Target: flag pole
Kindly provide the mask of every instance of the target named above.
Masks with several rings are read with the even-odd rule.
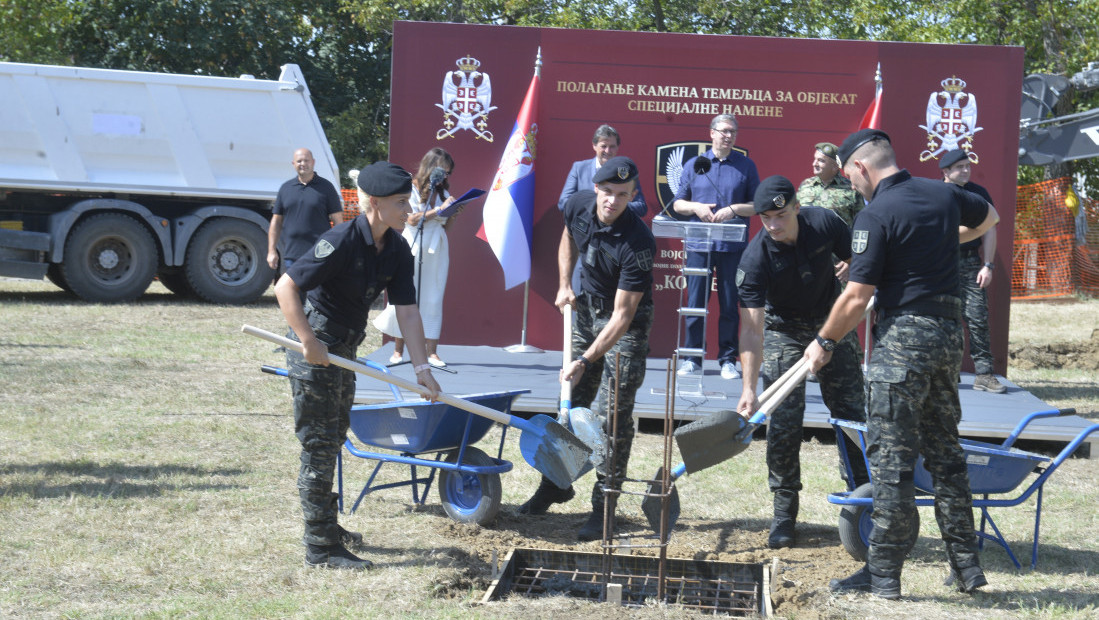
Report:
[[[545,352],[541,349],[527,344],[527,326],[529,302],[529,279],[524,284],[523,308],[522,319],[521,342],[517,344],[506,347],[505,350],[510,353],[540,353]]]
[[[545,351],[537,347],[527,344],[527,330],[529,303],[530,274],[524,285],[523,306],[522,317],[521,340],[519,344],[510,345],[505,348],[505,351],[511,353],[541,353]],[[537,50],[534,77],[539,79],[542,65],[541,49],[539,45]]]

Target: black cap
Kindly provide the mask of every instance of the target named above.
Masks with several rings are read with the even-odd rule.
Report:
[[[397,194],[411,193],[412,185],[412,175],[396,164],[384,161],[379,161],[365,167],[361,170],[357,180],[358,187],[369,196],[378,197],[385,197]]]
[[[791,181],[780,175],[774,175],[763,180],[757,188],[754,198],[754,209],[756,213],[762,213],[767,211],[781,209],[795,201],[796,191]]]
[[[862,146],[872,141],[879,140],[884,140],[891,143],[889,136],[881,130],[868,128],[859,130],[847,137],[839,148],[837,156],[841,167],[845,164],[850,156]]]
[[[939,168],[943,169],[947,168],[964,159],[968,159],[968,152],[962,149],[955,149],[944,154],[939,163]]]
[[[623,156],[617,156],[608,160],[593,176],[593,183],[597,184],[605,182],[618,183],[625,183],[637,177],[639,173],[636,165],[630,158]]]
[[[827,157],[835,159],[838,152],[838,148],[835,144],[828,142],[822,142],[815,145],[815,149],[822,152]]]

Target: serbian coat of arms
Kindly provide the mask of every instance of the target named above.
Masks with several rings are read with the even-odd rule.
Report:
[[[974,94],[965,92],[966,82],[955,76],[940,81],[943,90],[932,92],[929,98],[926,111],[926,125],[918,125],[927,132],[927,149],[920,153],[920,161],[935,159],[941,154],[958,149],[964,149],[972,163],[978,163],[978,157],[973,148],[973,136],[984,128],[977,126],[977,100]]]
[[[438,130],[436,139],[453,138],[455,133],[461,130],[468,130],[473,132],[477,138],[493,142],[493,133],[487,129],[488,114],[497,107],[491,105],[491,83],[489,74],[480,71],[480,61],[468,55],[455,61],[459,70],[447,72],[443,79],[442,90],[442,103],[434,104],[444,111],[444,127]]]

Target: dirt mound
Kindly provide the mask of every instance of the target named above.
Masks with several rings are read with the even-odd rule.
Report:
[[[1009,367],[1025,370],[1040,368],[1092,370],[1099,370],[1099,329],[1094,329],[1089,341],[1045,344],[1039,343],[1027,343],[1011,347],[1009,351]]]

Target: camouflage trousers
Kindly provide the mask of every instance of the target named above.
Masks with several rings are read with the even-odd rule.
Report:
[[[295,433],[301,444],[300,467],[297,483],[304,521],[304,543],[312,545],[330,545],[338,542],[337,513],[338,495],[332,492],[336,463],[349,429],[349,414],[355,391],[355,376],[353,372],[334,365],[322,366],[307,363],[299,352],[287,350],[287,362],[293,398]],[[328,346],[329,353],[349,359],[356,359],[355,347],[330,337],[314,325],[318,338]],[[291,331],[288,337],[297,340],[296,335]]]
[[[918,526],[913,475],[918,456],[922,454],[933,482],[935,515],[952,567],[962,568],[978,564],[970,487],[964,454],[958,439],[958,425],[961,415],[957,384],[962,352],[962,331],[959,321],[947,318],[902,315],[885,318],[874,327],[875,341],[867,376],[869,384],[867,450],[873,478],[873,526],[867,563],[874,574],[899,579],[905,557],[914,545]]]
[[[609,437],[613,414],[612,407],[617,404],[617,427],[615,437],[615,460],[603,465],[604,472],[597,472],[597,479],[592,492],[592,506],[600,510],[604,504],[603,481],[608,473],[618,482],[625,476],[635,433],[633,414],[636,393],[643,382],[649,350],[649,337],[653,320],[653,307],[649,305],[638,308],[627,331],[601,359],[592,362],[572,390],[572,406],[587,407],[603,420],[603,428]],[[589,304],[587,296],[581,295],[577,299],[572,337],[574,359],[582,355],[608,323],[611,316],[611,308],[600,309]],[[616,366],[616,356],[620,353],[620,367]],[[615,395],[615,376],[620,382]],[[616,482],[615,488],[620,488],[620,483]]]
[[[993,360],[990,343],[987,290],[977,286],[977,276],[983,266],[983,262],[979,255],[974,254],[961,257],[959,275],[961,282],[961,297],[963,302],[965,322],[969,335],[969,352],[974,364],[975,374],[991,374],[993,370]]]
[[[799,454],[802,441],[806,388],[802,381],[784,401],[770,411],[767,427],[767,446],[766,455],[769,472],[768,484],[772,492],[784,491],[796,493],[802,489]],[[859,355],[859,345],[854,330],[837,343],[830,362],[817,373],[823,400],[833,418],[857,421],[865,421],[865,390]],[[768,312],[765,319],[764,346],[761,375],[765,388],[770,386],[802,358],[806,347],[813,342],[821,326],[821,321],[799,320],[785,320]],[[860,446],[849,440],[846,448],[855,472],[854,487],[868,481]],[[841,476],[846,478],[846,469],[841,467]]]

